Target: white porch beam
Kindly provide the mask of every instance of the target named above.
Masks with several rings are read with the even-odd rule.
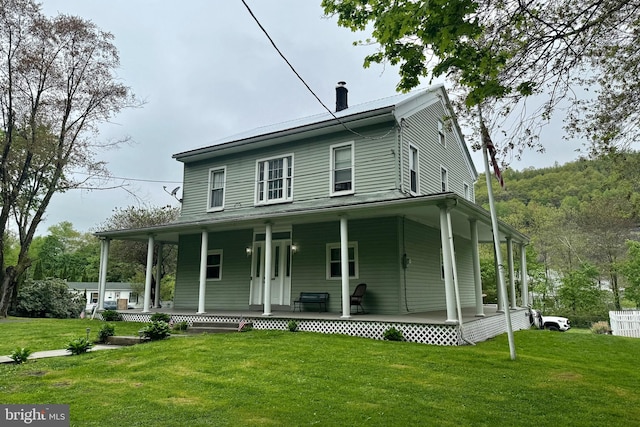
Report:
[[[201,236],[201,248],[200,261],[199,282],[198,305],[198,309],[197,314],[201,314],[205,313],[206,280],[207,268],[208,246],[208,232],[205,230],[203,230]]]
[[[479,242],[477,220],[475,219],[469,219],[470,227],[470,233],[472,249],[472,256],[475,297],[476,317],[485,317],[484,310],[481,274],[481,270],[479,252]]]
[[[151,295],[151,289],[153,269],[153,262],[155,241],[153,235],[149,235],[148,241],[147,260],[146,268],[145,285],[144,301],[143,308],[143,313],[146,313],[150,311]]]
[[[263,296],[264,302],[264,307],[263,316],[272,316],[271,307],[271,278],[272,270],[272,224],[267,222],[265,232],[265,249],[264,282],[264,292]]]
[[[512,237],[508,236],[506,237],[507,249],[508,262],[509,274],[509,280],[510,304],[511,308],[516,308],[517,306],[516,300],[515,275],[514,261],[513,248],[513,244]]]
[[[446,309],[447,317],[445,324],[457,324],[458,322],[456,310],[456,302],[453,275],[453,271],[451,255],[450,241],[448,229],[448,206],[440,206],[440,225],[442,252],[445,286]]]
[[[521,285],[521,291],[522,307],[529,307],[528,292],[528,274],[527,269],[526,250],[526,246],[523,242],[518,246],[520,246],[520,251],[521,261],[520,265]]]
[[[159,242],[158,245],[157,257],[156,272],[155,294],[154,303],[154,307],[160,307],[160,288],[161,284],[162,266],[163,244]]]
[[[349,275],[349,271],[348,222],[346,216],[340,216],[340,243],[341,265],[341,278],[342,312],[341,318],[346,319],[351,318],[350,309]]]

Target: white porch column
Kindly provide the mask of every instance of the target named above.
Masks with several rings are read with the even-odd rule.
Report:
[[[341,277],[342,311],[341,318],[347,319],[351,317],[350,310],[349,274],[349,261],[348,238],[348,224],[346,216],[340,216],[340,243],[341,265]]]
[[[477,223],[477,219],[469,219],[470,227],[470,234],[472,249],[472,255],[473,271],[475,290],[475,299],[476,317],[484,317],[483,303],[480,259],[479,258],[479,243]]]
[[[197,314],[201,314],[205,313],[206,280],[207,268],[208,246],[208,232],[203,229],[201,237],[201,248],[200,261],[199,282],[198,305]]]
[[[512,237],[509,236],[506,238],[507,246],[508,266],[509,270],[509,282],[510,286],[509,290],[510,294],[510,304],[511,308],[516,308],[517,306],[516,300],[515,275],[514,261],[513,250],[513,244]]]
[[[498,259],[502,260],[502,256],[498,257],[498,255],[495,250],[495,245],[494,247],[494,268],[496,284],[497,308],[497,312],[501,312],[501,313],[505,311],[503,301],[507,302],[507,298],[502,299],[502,289],[500,285],[500,279],[499,275],[501,274],[500,270],[501,270]],[[498,249],[501,249],[500,245]]]
[[[457,324],[458,322],[456,310],[456,302],[454,284],[450,242],[448,229],[448,225],[447,206],[440,206],[440,225],[443,265],[444,271],[446,306],[447,318],[445,323],[450,324]]]
[[[160,289],[161,283],[162,267],[163,245],[159,241],[158,246],[157,258],[156,271],[155,296],[154,301],[154,307],[160,307]]]
[[[98,293],[98,309],[103,311],[104,307],[104,301],[106,289],[106,282],[108,262],[108,256],[110,243],[110,239],[107,238],[100,241],[101,245],[100,262],[99,276]]]
[[[265,233],[265,249],[264,282],[264,309],[263,316],[272,316],[271,307],[271,296],[272,252],[272,224],[267,222]]]
[[[523,242],[518,246],[520,246],[520,250],[521,262],[520,264],[521,270],[520,272],[521,278],[522,307],[529,307],[528,294],[528,277],[526,255],[526,246]]]
[[[145,287],[144,300],[143,309],[143,313],[146,313],[150,311],[151,295],[151,289],[153,269],[154,245],[155,245],[154,236],[150,234],[148,241],[147,262],[146,266]]]

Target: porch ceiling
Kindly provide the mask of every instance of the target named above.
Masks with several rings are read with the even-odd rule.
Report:
[[[454,235],[470,238],[469,219],[477,220],[479,242],[492,242],[492,231],[490,215],[486,210],[452,193],[439,194],[381,201],[368,201],[352,204],[346,204],[299,210],[288,210],[265,212],[258,209],[252,209],[222,218],[212,215],[208,219],[178,222],[164,225],[136,229],[105,231],[95,233],[97,237],[121,240],[135,240],[146,241],[152,234],[158,242],[177,244],[180,235],[200,233],[205,230],[210,232],[236,230],[263,227],[265,223],[270,222],[275,225],[281,224],[291,225],[324,222],[338,221],[341,216],[346,216],[349,220],[382,217],[402,216],[420,223],[439,229],[440,221],[440,206],[445,204],[451,207],[451,221]],[[506,223],[500,222],[499,226],[502,241],[507,236],[511,236],[515,243],[528,243],[528,238]]]

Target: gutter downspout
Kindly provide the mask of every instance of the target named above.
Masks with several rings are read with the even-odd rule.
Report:
[[[403,137],[403,127],[405,122],[405,118],[401,118],[400,121],[398,141],[399,141],[399,148],[398,152],[400,163],[400,183],[399,188],[401,193],[405,193],[404,188],[404,153],[403,148],[404,150]]]

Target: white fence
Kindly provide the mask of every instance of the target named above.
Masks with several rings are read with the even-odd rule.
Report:
[[[609,313],[611,330],[613,335],[640,338],[640,311],[610,311]]]

